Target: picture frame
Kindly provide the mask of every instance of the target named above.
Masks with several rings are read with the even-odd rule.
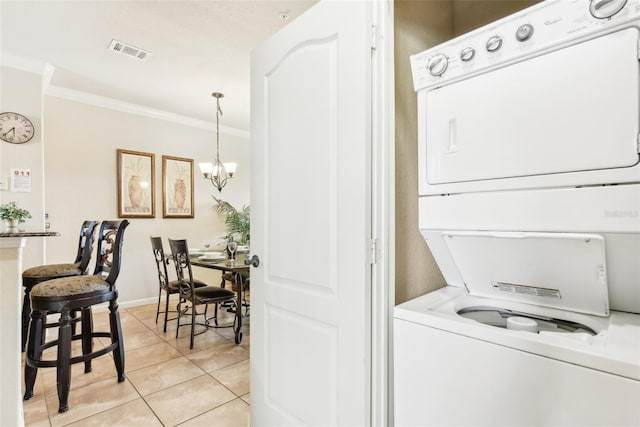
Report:
[[[194,163],[193,159],[163,155],[162,158],[162,194],[163,218],[194,218]]]
[[[118,218],[155,218],[155,155],[150,153],[118,149],[117,154],[118,178]]]

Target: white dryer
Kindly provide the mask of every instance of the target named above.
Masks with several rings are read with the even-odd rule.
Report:
[[[394,412],[397,425],[640,425],[640,0],[550,0],[411,57],[414,85],[418,93],[420,229],[449,286],[397,306],[394,313]]]

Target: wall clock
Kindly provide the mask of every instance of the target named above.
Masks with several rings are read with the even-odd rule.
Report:
[[[0,115],[0,139],[10,143],[21,144],[30,141],[34,135],[34,127],[31,121],[26,117],[20,114],[11,112],[2,112]]]

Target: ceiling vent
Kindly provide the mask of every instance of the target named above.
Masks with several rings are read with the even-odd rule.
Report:
[[[135,58],[139,60],[145,60],[152,54],[149,52],[141,49],[113,39],[108,48],[109,50],[131,57]]]

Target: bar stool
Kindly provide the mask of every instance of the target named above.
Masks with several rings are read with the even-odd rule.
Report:
[[[97,255],[95,269],[93,275],[74,276],[55,279],[37,284],[31,291],[32,312],[25,366],[25,400],[32,398],[38,367],[57,367],[57,388],[59,403],[59,412],[65,412],[69,409],[68,400],[71,376],[71,364],[85,362],[85,374],[91,371],[91,359],[113,352],[118,382],[124,382],[124,351],[122,331],[118,309],[116,282],[121,267],[121,255],[124,231],[129,224],[127,220],[102,222],[97,238]],[[93,332],[91,306],[109,301],[110,332]],[[47,312],[60,312],[58,338],[42,344],[43,325]],[[76,335],[72,334],[70,312],[78,309],[81,313],[81,333]],[[111,338],[111,344],[94,352],[93,347],[93,338],[106,337]],[[57,358],[53,360],[42,360],[42,354],[45,349],[57,346]],[[73,340],[82,340],[82,355],[72,356],[71,345]]]
[[[73,276],[77,276],[85,274],[91,258],[93,241],[94,230],[98,223],[97,221],[84,221],[81,228],[76,259],[73,263],[53,264],[43,265],[30,268],[26,270],[22,273],[22,281],[24,288],[24,295],[22,311],[22,335],[21,350],[24,351],[27,339],[30,314],[31,312],[30,297],[30,293],[33,287],[39,283],[57,278]]]

